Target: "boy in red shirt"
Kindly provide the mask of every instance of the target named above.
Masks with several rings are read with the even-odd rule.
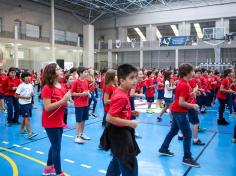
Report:
[[[155,111],[151,110],[151,106],[154,101],[154,97],[155,91],[154,84],[153,75],[151,71],[147,71],[149,72],[147,74],[148,78],[146,82],[146,98],[148,105],[147,113],[155,113],[153,112]]]
[[[227,104],[228,99],[228,95],[231,93],[236,94],[235,90],[234,92],[230,87],[231,85],[230,76],[231,78],[234,74],[233,70],[231,69],[227,69],[225,70],[224,71],[224,78],[221,82],[220,88],[217,94],[217,98],[218,98],[220,104],[219,107],[219,117],[218,122],[217,120],[218,125],[227,125],[230,123],[228,122],[227,122],[223,116],[225,109],[225,104]]]
[[[127,175],[138,176],[138,165],[136,156],[140,153],[139,148],[134,136],[134,130],[138,125],[138,120],[131,120],[132,115],[138,116],[139,112],[135,111],[131,111],[131,107],[128,95],[128,91],[132,88],[135,88],[137,81],[137,69],[129,64],[124,64],[119,66],[117,71],[118,79],[120,83],[120,87],[116,89],[114,93],[111,98],[110,107],[106,120],[108,124],[100,140],[102,146],[105,151],[111,149],[112,155],[113,157],[108,167],[106,175],[108,176],[115,175]]]
[[[179,68],[179,73],[180,79],[177,85],[176,90],[176,94],[174,102],[171,109],[172,115],[173,116],[172,125],[170,131],[167,135],[159,151],[161,155],[170,156],[174,156],[174,153],[170,152],[168,148],[170,143],[174,136],[176,136],[180,129],[183,134],[184,138],[183,143],[184,151],[183,164],[194,167],[200,167],[200,166],[192,157],[191,150],[190,152],[191,144],[192,133],[191,131],[187,114],[190,109],[194,109],[196,110],[198,109],[198,105],[194,103],[188,103],[188,102],[191,98],[192,89],[189,83],[194,73],[194,70],[192,65],[188,64],[182,64]]]
[[[89,89],[89,85],[87,80],[88,74],[88,69],[84,67],[79,67],[77,70],[78,75],[79,75],[78,79],[74,81],[71,87],[71,92],[74,97],[75,114],[76,118],[76,125],[77,135],[75,139],[75,142],[81,144],[82,144],[86,141],[83,140],[90,140],[90,139],[86,134],[85,136],[84,131],[85,121],[88,120],[88,114],[89,96],[90,96]]]

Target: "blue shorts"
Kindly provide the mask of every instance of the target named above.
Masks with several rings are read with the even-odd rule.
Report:
[[[153,103],[154,101],[154,97],[146,97],[147,102]]]
[[[32,116],[32,105],[30,104],[23,104],[25,105],[20,105],[20,112],[23,118],[28,118]]]
[[[165,98],[164,96],[165,105],[168,106],[173,102],[173,98]]]
[[[195,109],[190,109],[188,112],[189,121],[192,125],[196,125],[199,124],[200,120],[199,122],[198,111],[194,110]]]
[[[88,107],[75,107],[75,111],[76,121],[78,123],[83,122],[87,120],[88,120]]]
[[[157,99],[159,100],[164,99],[164,90],[157,90],[158,92],[158,98]]]
[[[0,99],[4,99],[4,94],[2,93],[0,93]]]

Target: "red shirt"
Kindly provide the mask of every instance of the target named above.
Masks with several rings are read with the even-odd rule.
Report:
[[[157,79],[157,90],[164,90],[164,86],[159,85],[159,83],[164,84],[164,80],[163,76],[159,76]]]
[[[116,89],[116,86],[114,85],[107,85],[104,90],[103,99],[104,101],[104,95],[105,93],[109,95],[109,100],[110,100],[113,94]],[[108,112],[110,108],[110,104],[104,104],[104,111],[107,112]]]
[[[215,84],[210,84],[215,81],[214,80],[213,76],[208,76],[207,80],[208,82],[208,90],[214,90],[215,88]]]
[[[220,77],[216,75],[214,75],[214,81],[218,82],[217,83],[215,86],[216,88],[220,88],[221,80],[220,82]]]
[[[65,82],[63,85],[67,92],[71,89],[71,85],[68,86]]]
[[[131,120],[131,108],[130,101],[126,92],[123,90],[119,88],[117,88],[112,96],[110,103],[110,108],[108,113],[112,116],[115,117],[127,120]],[[125,125],[119,125],[119,124],[115,126],[119,126],[121,127]]]
[[[179,97],[183,97],[187,103],[190,99],[190,95],[192,91],[191,87],[187,81],[183,79],[180,79],[177,85],[176,90],[175,98],[171,108],[171,112],[188,112],[188,109],[185,108],[180,106],[179,103]]]
[[[143,84],[144,83],[140,82],[138,83],[137,83],[135,91],[137,93],[141,93],[141,90],[143,86]]]
[[[73,82],[71,88],[71,93],[82,93],[89,90],[89,88],[88,81],[86,80],[83,81],[78,78],[78,79]],[[88,96],[74,96],[74,106],[77,107],[86,107],[88,106],[89,98]]]
[[[197,82],[196,78],[192,78],[189,82],[189,84],[192,90],[197,87]],[[196,102],[196,97],[190,97],[188,103],[195,104]]]
[[[56,109],[51,111],[46,111],[44,107],[43,106],[42,119],[42,126],[45,128],[56,128],[63,127],[64,125],[64,120],[63,122],[64,116],[64,110],[66,106],[66,104],[63,104]],[[64,86],[62,85],[60,89],[56,87],[52,87],[51,89],[48,85],[45,85],[42,90],[42,99],[51,99],[51,103],[54,103],[61,100],[64,96],[66,94],[66,90]]]
[[[207,77],[203,76],[200,77],[201,88],[204,89],[205,92],[209,91],[208,90],[208,82]]]
[[[0,94],[3,94],[4,92],[4,84],[3,86],[4,82],[4,81],[7,77],[5,75],[1,75],[0,78]]]
[[[146,91],[146,97],[154,97],[155,90],[154,85],[154,81],[150,76],[146,82],[146,88],[147,86]],[[154,87],[149,88],[147,87],[152,86]]]
[[[15,91],[17,90],[12,90],[13,87],[18,87],[19,85],[22,81],[16,77],[13,79],[8,76],[6,76],[6,80],[5,78],[3,82],[4,95],[7,96],[15,96]]]
[[[88,81],[89,85],[89,90],[90,92],[94,92],[96,87],[96,82]]]
[[[105,78],[104,77],[101,79],[100,88],[103,92],[104,90],[105,82]]]
[[[224,89],[229,90],[230,88],[230,82],[229,78],[225,77],[227,78],[225,78],[221,81],[221,85],[225,86],[224,87]],[[217,98],[220,99],[227,100],[228,96],[228,93],[224,92],[223,92],[219,90],[217,94]]]

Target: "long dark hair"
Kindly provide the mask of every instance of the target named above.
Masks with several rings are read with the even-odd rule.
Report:
[[[231,68],[224,70],[223,77],[226,78],[229,74],[233,72],[233,69],[229,69]]]
[[[47,65],[46,66],[43,72],[43,76],[42,87],[47,84],[50,87],[52,87],[57,76],[56,73],[56,69],[57,65],[56,63],[52,63]]]
[[[164,72],[164,83],[165,85],[165,81],[168,80],[170,82],[172,72],[169,70],[168,70]]]

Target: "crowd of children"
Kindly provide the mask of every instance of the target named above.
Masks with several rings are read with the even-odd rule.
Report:
[[[43,102],[42,124],[46,131],[49,140],[51,144],[49,151],[47,165],[44,170],[44,176],[55,173],[61,176],[66,175],[62,172],[60,157],[61,143],[63,128],[69,128],[67,121],[68,110],[66,106],[74,102],[76,129],[75,143],[82,144],[87,140],[91,140],[91,138],[85,134],[85,123],[90,117],[97,118],[96,108],[99,89],[102,94],[101,98],[104,106],[104,114],[102,122],[104,130],[100,140],[100,148],[106,150],[111,150],[113,158],[108,167],[107,174],[109,176],[117,175],[132,176],[138,175],[138,165],[136,157],[140,152],[135,138],[140,137],[134,130],[138,125],[136,118],[140,113],[135,110],[135,99],[143,99],[145,96],[148,106],[147,113],[154,114],[152,104],[156,104],[156,108],[160,111],[157,116],[157,121],[161,122],[165,112],[169,111],[171,128],[159,150],[161,155],[170,156],[174,156],[174,153],[170,152],[169,145],[173,137],[178,134],[178,139],[183,141],[183,147],[184,151],[183,164],[195,167],[201,167],[192,157],[191,150],[192,129],[191,131],[190,123],[193,127],[193,145],[206,145],[198,137],[198,133],[203,130],[200,126],[200,122],[199,113],[207,113],[208,107],[212,107],[218,100],[219,104],[217,125],[227,125],[229,124],[224,117],[224,112],[227,106],[232,117],[236,111],[236,74],[234,70],[230,68],[221,73],[216,70],[208,70],[204,68],[194,70],[193,66],[189,64],[182,64],[178,69],[155,70],[138,69],[125,63],[116,69],[103,69],[99,72],[84,67],[74,68],[65,72],[55,63],[50,63],[39,74],[11,67],[7,72],[0,68],[0,109],[3,113],[7,113],[7,120],[9,128],[14,124],[19,124],[19,115],[23,116],[20,128],[20,134],[25,134],[24,128],[26,125],[26,133],[29,140],[37,135],[30,129],[30,118],[32,115],[32,106],[34,97],[34,86],[38,85],[38,92]],[[236,143],[236,125],[232,142]],[[156,92],[158,97],[155,102]]]

